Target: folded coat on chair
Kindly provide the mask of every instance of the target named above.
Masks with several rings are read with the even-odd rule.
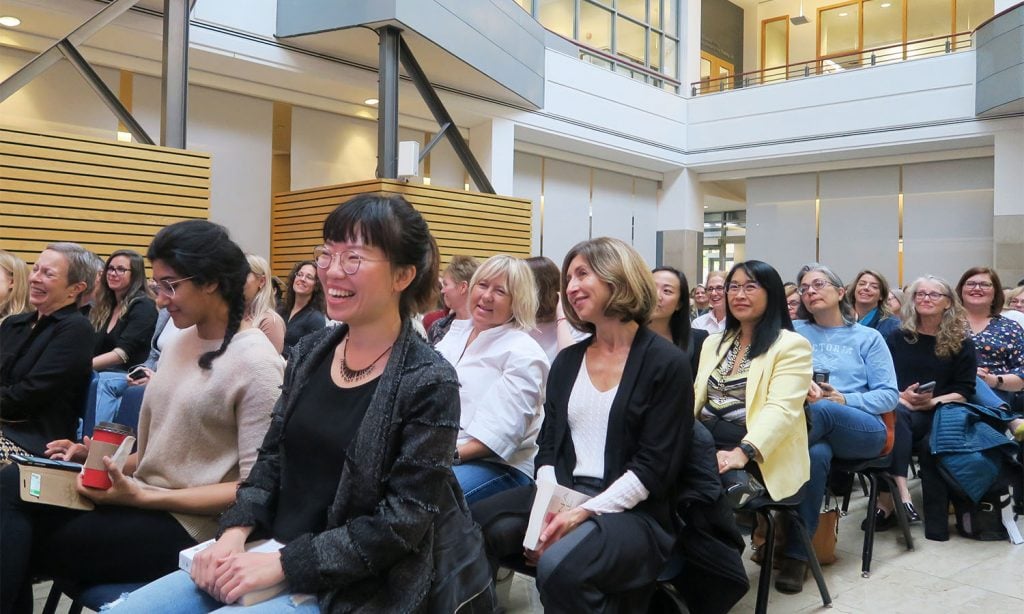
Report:
[[[938,457],[939,462],[956,481],[955,485],[976,503],[985,495],[999,476],[1004,458],[1012,458],[1018,446],[991,424],[1005,423],[1014,418],[1014,415],[1002,409],[966,403],[942,403],[935,412],[929,445],[932,453]]]

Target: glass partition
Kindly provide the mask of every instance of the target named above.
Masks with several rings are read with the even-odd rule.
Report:
[[[775,81],[787,79],[787,71],[786,67],[789,63],[789,17],[786,15],[762,22],[762,67],[761,82],[766,83]]]
[[[579,39],[590,47],[608,53],[612,53],[612,14],[609,10],[593,4],[585,3],[580,6],[581,15],[579,27]]]
[[[859,1],[845,4],[819,9],[819,57],[835,57],[860,49],[859,31],[860,15],[860,6]]]
[[[574,0],[535,0],[535,17],[548,29],[567,38],[574,38],[575,6]]]
[[[900,44],[903,42],[902,22],[903,6],[903,0],[863,0],[863,48],[866,50]],[[898,49],[875,52],[875,64],[885,63],[902,60],[902,49]],[[870,63],[870,57],[864,59]]]

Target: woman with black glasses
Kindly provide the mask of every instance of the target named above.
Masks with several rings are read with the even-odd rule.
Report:
[[[1018,324],[1001,314],[1004,302],[1004,294],[998,274],[989,267],[973,267],[964,273],[957,284],[956,291],[963,304],[969,326],[969,333],[975,347],[977,362],[977,374],[1003,401],[1012,402],[1014,393],[1024,390],[1024,330]]]

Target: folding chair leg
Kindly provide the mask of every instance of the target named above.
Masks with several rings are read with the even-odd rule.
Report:
[[[55,585],[51,585],[51,588],[48,594],[43,610],[42,614],[55,614],[62,593]]]
[[[884,478],[889,484],[890,489],[894,494],[893,500],[894,506],[894,511],[903,534],[908,551],[914,550],[913,540],[910,529],[910,522],[905,508],[895,495],[897,492],[895,482],[891,477],[886,474]]]
[[[767,614],[767,607],[771,584],[772,571],[774,562],[775,536],[776,527],[772,512],[760,510],[756,513],[766,521],[766,537],[765,542],[762,546],[764,552],[759,577],[755,610],[755,614]]]
[[[868,496],[869,494],[868,486],[866,482],[864,474],[860,473],[856,475],[858,475],[859,480],[862,490],[864,496]]]
[[[821,596],[823,607],[831,607],[832,601],[823,574],[821,567],[818,561],[810,538],[808,534],[807,528],[803,523],[797,511],[791,508],[786,511],[791,516],[791,526],[795,526],[802,542],[805,551],[808,555],[808,564],[818,587],[819,592]]]
[[[865,532],[862,553],[862,577],[867,578],[870,576],[870,568],[873,555],[873,544],[875,535],[876,523],[876,515],[878,492],[878,484],[876,476],[872,473],[868,473],[868,479],[870,483],[870,488],[868,506],[867,524]]]

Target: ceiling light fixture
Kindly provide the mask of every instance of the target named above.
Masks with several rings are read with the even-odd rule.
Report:
[[[879,6],[882,8],[888,8],[892,6],[891,3],[887,2],[885,3],[883,3]]]
[[[376,98],[369,98],[365,100],[364,99],[364,104],[371,106],[376,106],[379,102],[380,101]]]
[[[0,26],[12,28],[17,27],[22,23],[20,19],[16,17],[12,16],[0,16]]]
[[[837,15],[840,17],[845,17],[849,15],[849,13],[847,12],[842,12]]]

